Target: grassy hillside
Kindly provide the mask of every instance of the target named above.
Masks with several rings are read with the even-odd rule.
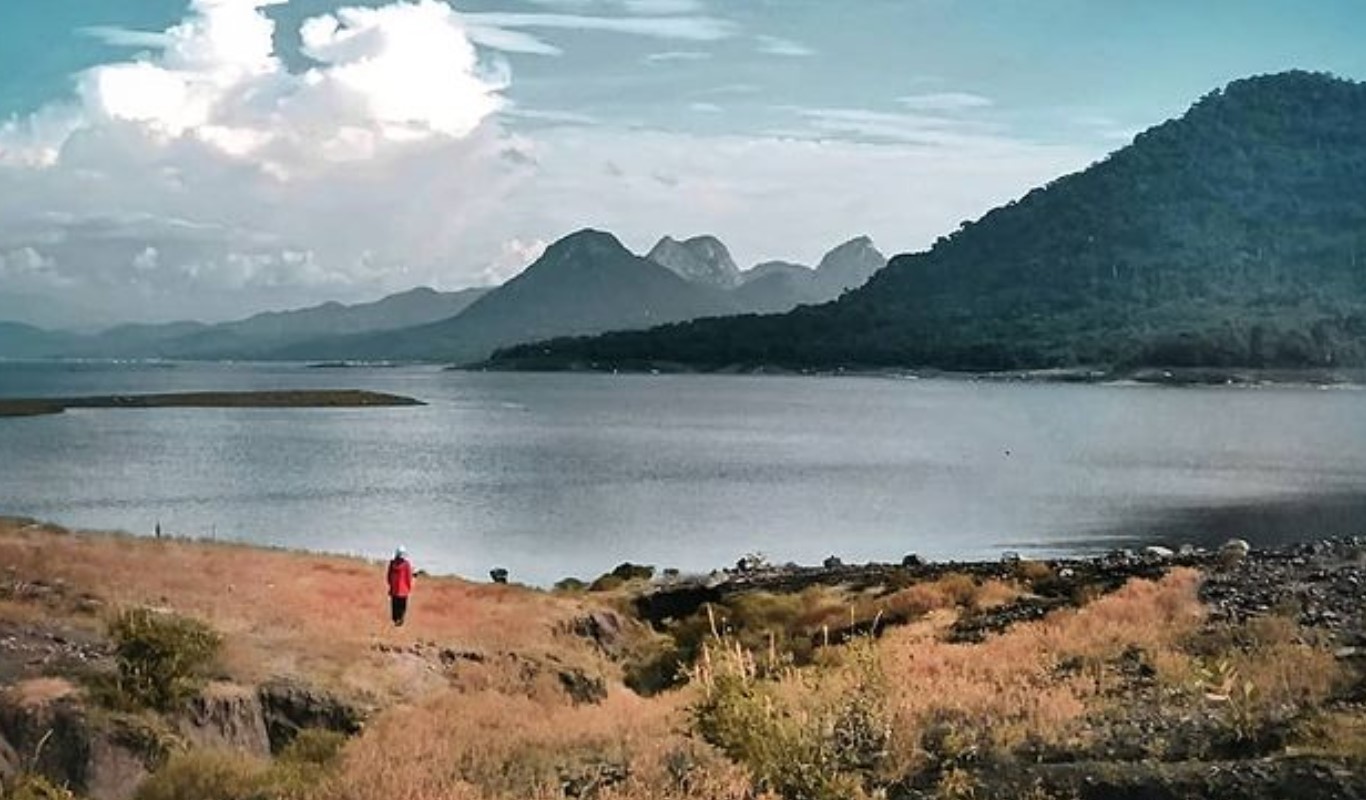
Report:
[[[0,781],[6,796],[69,799],[60,782],[102,798],[256,800],[539,800],[588,796],[608,800],[809,800],[1112,797],[1336,797],[1362,789],[1366,726],[1349,700],[1362,684],[1358,661],[1338,647],[1360,635],[1363,619],[1355,597],[1320,591],[1290,611],[1308,575],[1332,586],[1359,574],[1360,546],[1318,547],[1302,558],[1195,559],[1198,569],[1160,560],[913,566],[826,572],[802,583],[780,573],[739,581],[706,600],[682,588],[667,618],[645,611],[646,570],[626,567],[583,588],[551,592],[419,575],[407,627],[391,628],[386,618],[383,563],[231,545],[78,533],[23,521],[0,520]],[[180,676],[169,701],[148,708],[133,690],[167,668]],[[310,727],[248,735],[264,704]],[[212,661],[191,672],[186,645]]]

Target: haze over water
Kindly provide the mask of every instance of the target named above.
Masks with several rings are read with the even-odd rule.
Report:
[[[384,556],[399,542],[409,546],[421,568],[482,578],[492,566],[507,567],[515,580],[545,584],[570,574],[590,578],[625,560],[706,572],[756,550],[777,562],[897,560],[911,551],[933,559],[997,557],[1005,550],[1064,554],[1138,543],[1213,543],[1235,534],[1260,542],[1362,532],[1351,525],[1366,509],[1366,420],[1359,391],[1300,388],[1182,389],[1127,386],[1032,385],[912,379],[482,374],[415,368],[331,370],[278,365],[149,365],[0,363],[0,397],[265,388],[361,388],[411,395],[430,404],[421,408],[321,410],[253,409],[77,410],[59,416],[0,420],[0,514],[31,516],[72,526],[150,533],[159,520],[166,533]]]

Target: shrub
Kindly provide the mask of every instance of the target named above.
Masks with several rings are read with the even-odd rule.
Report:
[[[617,576],[609,573],[601,576],[593,581],[587,589],[591,592],[606,592],[613,591],[620,588],[625,584],[624,580]]]
[[[243,756],[214,750],[203,750],[173,756],[165,767],[153,775],[141,785],[135,795],[135,800],[263,800],[274,797],[269,791],[270,783],[266,765]]]
[[[222,638],[202,622],[188,618],[143,608],[122,612],[110,623],[110,634],[115,643],[118,694],[132,704],[164,711],[177,707],[202,687],[205,671],[217,655]]]
[[[337,762],[346,737],[329,731],[306,730],[285,750],[274,764],[238,754],[215,750],[197,750],[176,755],[139,787],[134,800],[302,800],[316,796],[318,787],[323,784],[331,767]]]
[[[331,730],[315,728],[309,728],[300,731],[293,741],[284,748],[279,758],[283,763],[322,766],[329,766],[336,762],[348,740],[344,734]]]
[[[555,583],[553,589],[558,592],[567,593],[576,593],[586,591],[589,585],[577,578],[571,577],[567,577]]]
[[[854,666],[850,670],[815,675],[790,672],[782,679],[760,678],[753,655],[737,643],[717,636],[715,658],[708,647],[695,676],[703,688],[702,698],[690,709],[693,732],[748,770],[757,784],[789,800],[842,800],[866,797],[885,757],[891,728],[884,717],[885,689],[871,643],[862,640],[855,644]]]
[[[75,800],[75,795],[67,789],[54,784],[44,777],[33,773],[22,773],[7,784],[4,788],[4,792],[0,795],[9,800]]]

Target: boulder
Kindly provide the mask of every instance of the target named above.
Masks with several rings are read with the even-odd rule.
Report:
[[[329,730],[349,736],[358,733],[363,726],[365,714],[360,708],[331,694],[293,679],[279,678],[265,683],[257,690],[271,752],[277,754],[295,739],[301,731],[309,729]]]
[[[163,761],[172,746],[165,732],[140,718],[128,715],[91,716],[80,695],[68,686],[59,690],[60,681],[41,679],[12,686],[0,700],[0,770],[7,778],[24,769],[31,769],[56,784],[65,785],[90,800],[128,800],[151,771]]]
[[[219,683],[211,685],[189,703],[188,707],[175,720],[177,732],[193,746],[230,750],[260,757],[268,757],[271,753],[271,743],[267,730],[261,696],[256,690],[228,683]]]

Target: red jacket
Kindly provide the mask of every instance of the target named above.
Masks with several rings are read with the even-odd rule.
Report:
[[[389,563],[387,581],[388,579],[389,593],[391,597],[406,598],[411,594],[413,575],[411,563],[407,560],[396,558]]]

